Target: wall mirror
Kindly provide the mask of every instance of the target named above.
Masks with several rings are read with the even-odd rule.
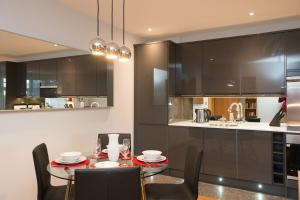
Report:
[[[44,41],[0,30],[0,108],[2,111],[9,110],[39,110],[62,109],[84,109],[99,108],[113,106],[113,63],[108,61],[105,57],[97,56],[92,55],[88,52],[67,47],[63,45]]]

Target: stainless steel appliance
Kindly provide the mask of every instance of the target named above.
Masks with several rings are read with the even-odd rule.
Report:
[[[211,111],[208,109],[197,109],[195,110],[196,116],[195,122],[200,123],[204,123],[209,121],[211,115]]]
[[[286,134],[286,165],[287,179],[298,180],[298,175],[297,173],[299,169],[300,171],[300,135],[292,134]]]
[[[288,130],[300,130],[300,76],[296,76],[292,77],[287,77],[287,120]]]

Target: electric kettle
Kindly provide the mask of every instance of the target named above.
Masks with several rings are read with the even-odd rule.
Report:
[[[210,120],[211,112],[209,109],[195,109],[196,117],[195,122],[200,123],[204,123],[209,121]]]

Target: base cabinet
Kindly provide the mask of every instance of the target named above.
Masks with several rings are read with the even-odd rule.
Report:
[[[184,171],[185,164],[185,160],[187,155],[187,152],[189,145],[194,145],[198,147],[199,149],[203,149],[203,129],[196,128],[174,127],[169,127],[168,130],[168,148],[169,164],[169,168],[175,170],[179,170]]]
[[[230,178],[235,178],[237,173],[236,168],[236,130],[224,129],[213,129],[209,128],[204,130],[204,155],[203,160],[204,174],[220,176]]]
[[[238,162],[237,164],[238,168],[237,172],[238,172],[237,178],[240,179],[254,181],[256,182],[272,184],[272,132],[251,131],[243,130],[239,130],[237,136],[237,144],[238,156],[237,158]]]

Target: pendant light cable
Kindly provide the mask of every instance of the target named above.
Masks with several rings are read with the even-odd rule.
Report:
[[[97,36],[99,36],[99,0],[97,0]]]
[[[125,0],[123,0],[123,45],[125,45]]]
[[[111,9],[111,39],[113,42],[113,33],[114,19],[113,15],[114,5],[114,0],[110,1],[112,2]]]

